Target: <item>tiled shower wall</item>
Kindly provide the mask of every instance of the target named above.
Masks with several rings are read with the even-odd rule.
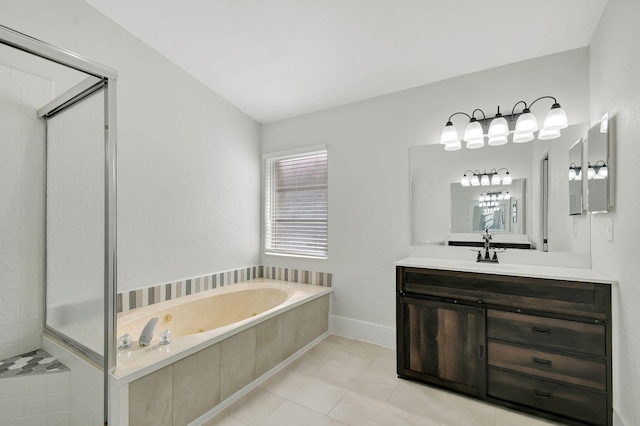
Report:
[[[0,360],[40,348],[43,318],[44,266],[44,125],[37,117],[36,110],[52,99],[53,86],[50,81],[0,64]]]
[[[199,277],[191,278],[139,289],[118,293],[116,301],[118,313],[168,300],[174,299],[203,291],[235,284],[257,278],[266,278],[292,282],[301,283],[331,287],[332,274],[330,273],[288,268],[259,265],[221,272]]]

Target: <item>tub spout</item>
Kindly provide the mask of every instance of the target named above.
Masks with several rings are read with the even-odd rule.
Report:
[[[146,324],[139,338],[139,346],[148,346],[152,339],[154,330],[156,325],[158,321],[158,317],[154,317]]]

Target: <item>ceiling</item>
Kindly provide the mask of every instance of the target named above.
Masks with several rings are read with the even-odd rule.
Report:
[[[477,71],[554,53],[587,46],[606,4],[605,0],[325,0],[85,0],[90,4],[259,122],[265,123],[386,94]]]

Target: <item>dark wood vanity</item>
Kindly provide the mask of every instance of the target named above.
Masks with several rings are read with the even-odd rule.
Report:
[[[418,267],[396,266],[397,372],[399,377],[424,382],[490,402],[571,425],[612,425],[612,371],[611,284],[582,280],[539,278],[478,272],[466,272]]]

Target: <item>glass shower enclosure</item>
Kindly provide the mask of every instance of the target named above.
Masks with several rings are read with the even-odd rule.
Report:
[[[18,139],[0,148],[11,154],[14,145],[20,164],[13,175],[5,173],[0,188],[0,236],[18,240],[18,261],[4,268],[10,272],[0,279],[21,286],[32,284],[29,288],[9,289],[6,295],[43,293],[39,314],[37,304],[17,306],[18,317],[34,317],[29,326],[35,334],[27,341],[30,348],[36,345],[41,331],[59,345],[69,349],[73,359],[84,360],[102,369],[102,389],[96,390],[96,395],[102,395],[103,408],[100,413],[106,425],[109,412],[109,373],[115,366],[116,212],[116,126],[115,101],[117,72],[70,52],[52,46],[6,27],[0,25],[0,48],[3,52],[2,58],[16,58],[13,65],[7,66],[0,61],[0,83],[7,84],[0,93],[0,115],[9,114],[0,124],[16,122],[16,130],[7,132],[9,138]],[[40,77],[47,69],[67,83],[58,85],[67,88],[62,94],[54,92],[55,82]],[[25,107],[23,99],[30,93],[36,93],[42,104],[37,110]],[[21,69],[30,67],[39,75],[34,77]],[[33,139],[36,147],[23,147]],[[20,229],[14,239],[12,225]],[[0,323],[0,327],[12,328],[14,323],[4,324]],[[28,258],[25,253],[29,250],[37,255]],[[0,315],[0,319],[7,318],[11,323],[11,315]],[[0,358],[13,356],[18,354],[4,353]],[[10,201],[19,204],[14,210],[10,205]],[[26,142],[24,134],[35,136]],[[3,166],[12,162],[6,157]],[[40,135],[44,141],[36,142]]]

